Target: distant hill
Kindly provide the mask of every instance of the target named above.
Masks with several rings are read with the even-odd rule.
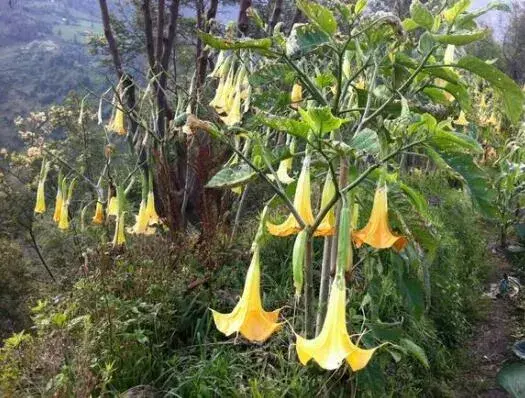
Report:
[[[0,83],[1,90],[0,101],[0,147],[15,148],[21,145],[13,121],[15,117],[60,101],[72,90],[87,88],[94,89],[102,83],[102,73],[97,59],[89,54],[84,44],[90,35],[101,31],[98,2],[90,0],[13,0],[10,8],[6,0],[1,0],[0,5]]]

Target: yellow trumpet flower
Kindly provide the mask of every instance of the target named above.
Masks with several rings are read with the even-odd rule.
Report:
[[[101,202],[97,201],[96,206],[94,217],[92,218],[92,222],[95,224],[103,224],[104,220],[104,211],[103,206]]]
[[[160,222],[159,217],[156,211],[155,206],[154,192],[149,190],[147,198],[146,210],[145,208],[146,217],[148,221],[148,225],[152,225],[161,223]]]
[[[55,207],[53,216],[53,220],[57,223],[59,223],[61,215],[61,213],[63,202],[63,196],[62,191],[59,184],[55,201]]]
[[[124,112],[120,103],[115,105],[114,110],[114,114],[107,127],[108,130],[114,132],[119,135],[126,135],[127,133],[125,126],[125,121]]]
[[[62,204],[60,212],[60,217],[58,225],[58,228],[62,230],[68,230],[69,228],[69,224],[68,211],[69,203],[68,201],[65,197],[62,202]]]
[[[287,185],[293,182],[295,180],[288,175],[288,171],[291,170],[292,166],[293,159],[291,156],[290,158],[282,160],[279,164],[276,174],[279,181],[283,184]],[[273,174],[267,174],[268,178],[273,181],[275,178]]]
[[[212,310],[214,321],[218,330],[227,336],[237,332],[250,341],[263,342],[281,327],[281,323],[277,323],[280,309],[269,312],[264,310],[261,302],[260,281],[260,263],[259,246],[255,245],[252,259],[247,274],[243,292],[240,300],[231,313],[225,314]]]
[[[125,230],[124,213],[122,212],[117,216],[116,221],[114,236],[112,244],[113,244],[113,247],[124,245],[126,242],[125,234]]]
[[[334,205],[328,212],[323,219],[314,233],[314,236],[332,236],[335,232],[335,228],[336,222]],[[325,181],[322,192],[320,210],[327,206],[334,196],[335,196],[336,190],[331,174],[328,171]]]
[[[112,196],[109,201],[108,207],[107,210],[107,215],[110,216],[118,216],[119,211],[119,207],[118,200],[116,196]]]
[[[227,112],[227,116],[220,116],[221,120],[228,126],[232,126],[241,122],[242,118],[241,107],[241,97],[242,93],[236,89],[236,90],[233,96],[233,100]]]
[[[134,226],[127,229],[128,232],[134,234],[139,234],[150,235],[155,232],[155,228],[150,227],[148,226],[149,220],[147,212],[147,207],[146,203],[143,199],[140,204],[138,215],[136,217],[136,222]]]
[[[46,211],[45,196],[45,181],[42,180],[38,182],[36,201],[34,212],[37,213],[41,214],[45,212]]]
[[[291,107],[295,109],[297,109],[299,105],[303,98],[302,95],[302,87],[299,83],[295,83],[292,88],[291,95]]]
[[[223,78],[219,81],[219,85],[217,89],[216,94],[210,103],[210,106],[213,106],[218,113],[229,113],[230,108],[229,106],[230,100],[233,96],[234,86],[234,73],[233,68],[230,67],[230,69],[225,79]]]
[[[309,171],[310,167],[310,161],[309,157],[305,157],[302,169],[298,179],[297,186],[294,198],[294,207],[303,220],[308,225],[313,224],[314,220],[311,204],[310,181],[310,175]],[[277,225],[269,222],[266,223],[269,233],[273,235],[282,237],[297,233],[301,228],[293,214],[290,214],[286,220],[281,224]]]
[[[393,234],[390,228],[388,220],[388,207],[387,190],[386,186],[378,186],[375,193],[372,211],[367,225],[362,229],[352,233],[352,238],[357,248],[361,247],[365,243],[377,249],[383,249],[392,247],[398,251],[402,250],[408,242],[405,236],[397,236]]]
[[[457,119],[453,121],[454,124],[462,126],[466,126],[470,123],[469,122],[466,118],[465,113],[462,111],[461,111]]]
[[[346,290],[343,276],[340,275],[333,280],[327,310],[326,317],[321,331],[317,337],[309,340],[304,338],[296,334],[296,350],[300,361],[304,366],[313,358],[323,369],[332,370],[339,368],[345,359],[353,371],[357,371],[367,366],[372,356],[379,346],[371,349],[362,349],[353,343],[348,333],[346,325]]]

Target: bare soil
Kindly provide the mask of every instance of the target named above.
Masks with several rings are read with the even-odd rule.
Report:
[[[514,317],[516,303],[512,299],[506,298],[491,299],[482,298],[487,301],[486,317],[475,326],[473,335],[467,348],[466,372],[458,380],[457,397],[472,398],[472,397],[491,398],[510,397],[507,393],[497,385],[496,378],[498,372],[507,361],[513,357],[511,347],[515,340],[512,336],[515,325]],[[503,256],[492,249],[490,253],[494,265],[492,274],[487,282],[486,291],[490,290],[490,284],[499,283],[504,273],[512,274],[511,267]]]

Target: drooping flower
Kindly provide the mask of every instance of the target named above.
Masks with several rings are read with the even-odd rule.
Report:
[[[46,211],[45,196],[45,185],[44,181],[39,181],[38,183],[36,201],[34,212],[40,214],[44,213]]]
[[[299,105],[303,98],[302,97],[302,87],[299,83],[294,83],[291,93],[291,107],[295,109],[297,109]]]
[[[383,249],[392,247],[398,251],[402,250],[408,242],[405,236],[397,236],[392,233],[388,220],[388,208],[387,189],[386,185],[380,183],[377,188],[375,193],[372,211],[367,225],[363,229],[352,232],[352,237],[356,247],[360,247],[365,243],[377,249]]]
[[[335,209],[333,205],[319,225],[314,233],[314,236],[332,236],[335,232],[336,219],[335,216]],[[328,172],[325,181],[322,192],[320,210],[324,209],[330,202],[336,194],[336,189],[330,172]]]
[[[45,158],[42,162],[39,178],[37,189],[36,201],[35,205],[34,212],[40,214],[44,213],[46,211],[45,194],[45,184],[50,165],[50,163],[45,161]]]
[[[119,135],[126,135],[127,133],[125,126],[125,117],[124,112],[122,108],[122,104],[115,100],[114,110],[112,118],[109,123],[107,127],[108,130],[114,132]]]
[[[61,186],[61,182],[59,178],[59,182],[55,201],[55,207],[53,216],[53,220],[57,223],[60,221],[61,213],[63,202],[63,196]]]
[[[126,243],[125,233],[124,212],[120,212],[116,219],[116,220],[114,236],[112,244],[114,248],[115,247],[123,245]]]
[[[299,176],[293,204],[295,209],[306,224],[309,225],[313,224],[314,220],[311,204],[310,181],[310,159],[307,155],[304,160],[301,172]],[[266,224],[270,234],[282,237],[297,233],[302,229],[293,214],[290,214],[286,220],[281,224],[277,225],[269,222]]]
[[[147,198],[147,202],[145,212],[145,216],[147,219],[148,225],[152,225],[159,224],[160,222],[159,217],[156,211],[155,206],[155,201],[153,189],[148,192]]]
[[[462,126],[466,126],[469,125],[469,121],[467,120],[464,112],[462,111],[461,111],[457,119],[453,121],[454,124]]]
[[[92,218],[92,222],[95,224],[103,224],[104,220],[104,213],[103,204],[99,201],[97,201],[95,211],[94,217]]]
[[[231,313],[225,314],[212,310],[214,321],[218,330],[227,336],[237,332],[247,339],[251,341],[263,342],[280,328],[281,324],[277,322],[280,309],[269,312],[264,310],[261,302],[260,281],[260,252],[259,245],[255,244],[252,259],[247,274],[243,292],[240,300]]]
[[[73,192],[76,182],[75,178],[70,182],[68,189],[66,179],[64,178],[62,183],[62,187],[63,197],[62,204],[60,212],[60,218],[58,224],[58,228],[65,231],[69,229],[69,207]]]
[[[155,233],[155,228],[149,227],[149,221],[147,213],[147,207],[146,203],[143,199],[140,204],[139,211],[136,217],[136,222],[133,227],[127,229],[128,232],[134,234],[139,234],[150,235]]]
[[[116,196],[112,196],[109,200],[109,203],[107,209],[107,215],[110,216],[118,216],[119,210],[119,204]]]
[[[279,164],[279,166],[276,172],[277,177],[281,183],[287,185],[293,182],[295,180],[288,175],[288,171],[292,169],[292,165],[293,159],[291,156],[290,158],[282,160]]]
[[[326,315],[321,331],[317,337],[313,339],[306,339],[296,334],[296,350],[300,361],[304,366],[313,358],[323,369],[330,370],[334,370],[340,367],[345,359],[354,372],[366,367],[372,356],[379,346],[371,349],[364,349],[359,347],[353,343],[348,333],[346,325],[346,293],[344,277],[339,273],[332,283]]]

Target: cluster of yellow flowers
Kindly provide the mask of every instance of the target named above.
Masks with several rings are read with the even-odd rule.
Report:
[[[215,95],[210,104],[216,111],[219,115],[222,121],[228,126],[232,126],[241,122],[243,114],[248,111],[250,104],[250,92],[251,88],[248,79],[248,72],[245,65],[241,62],[237,60],[233,54],[228,55],[221,51],[219,54],[216,66],[209,76],[219,78],[218,86]]]
[[[152,235],[155,231],[155,225],[160,224],[160,220],[155,207],[155,199],[152,185],[146,186],[143,181],[143,198],[140,204],[139,211],[136,217],[136,222],[134,226],[126,229],[128,233],[135,234]],[[67,180],[59,173],[57,185],[57,190],[53,217],[53,221],[58,224],[58,228],[64,231],[70,229],[69,218],[69,207],[77,179],[72,179],[68,184]],[[123,204],[124,200],[124,191],[119,187],[114,194],[114,190],[110,189],[107,210],[107,217],[115,217],[115,229],[113,241],[113,246],[120,246],[126,243],[125,232],[125,213]],[[45,196],[45,183],[50,164],[49,162],[43,162],[38,185],[36,201],[34,212],[42,215],[46,211]],[[103,224],[106,220],[103,202],[99,197],[96,202],[94,215],[91,223],[99,225]]]

